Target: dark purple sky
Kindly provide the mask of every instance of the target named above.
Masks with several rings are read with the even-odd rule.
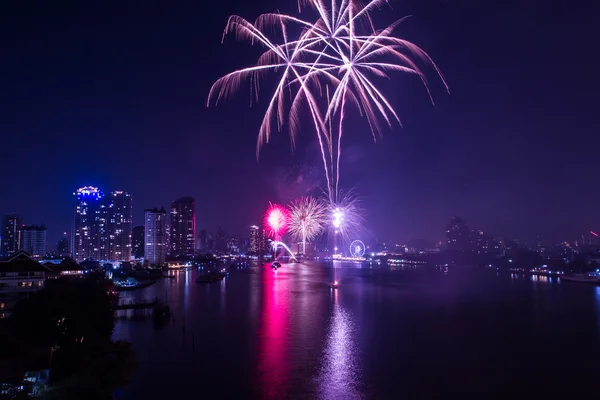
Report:
[[[245,235],[248,225],[259,222],[268,201],[283,201],[319,182],[320,164],[312,133],[305,133],[296,152],[292,153],[286,133],[277,134],[256,162],[255,152],[256,135],[266,100],[249,109],[249,88],[244,86],[235,99],[216,107],[204,107],[211,82],[227,72],[253,63],[260,50],[228,39],[221,45],[221,34],[229,14],[238,14],[253,20],[260,12],[295,12],[295,1],[246,1],[205,2],[195,1],[167,2],[94,2],[8,2],[0,13],[1,66],[0,83],[0,167],[2,182],[0,214],[19,213],[27,223],[46,223],[50,246],[71,226],[72,192],[81,185],[98,185],[105,191],[128,190],[134,197],[134,224],[141,224],[143,208],[168,205],[179,196],[194,196],[197,200],[197,227],[213,230],[220,225],[228,232]],[[436,106],[432,106],[414,77],[397,75],[384,88],[403,119],[404,127],[386,131],[384,139],[374,145],[365,121],[353,123],[344,142],[342,187],[358,189],[368,213],[367,230],[375,237],[402,240],[418,237],[440,240],[446,223],[453,214],[462,215],[469,225],[500,235],[531,241],[539,231],[544,242],[576,238],[583,232],[600,228],[599,135],[598,108],[597,6],[586,0],[565,1],[399,0],[380,14],[382,23],[407,14],[413,15],[397,33],[423,47],[439,65],[452,89],[449,96],[431,75]],[[301,171],[302,183],[294,186],[288,171]]]

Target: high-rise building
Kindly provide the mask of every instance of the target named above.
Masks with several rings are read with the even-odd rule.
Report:
[[[145,233],[144,256],[151,264],[160,264],[164,263],[166,259],[167,241],[167,235],[166,212],[163,206],[160,210],[156,208],[145,210]]]
[[[145,230],[144,224],[133,228],[132,241],[132,249],[133,255],[135,259],[139,259],[144,257]]]
[[[105,213],[105,206],[104,195],[98,188],[89,186],[80,188],[74,193],[74,222],[71,241],[71,253],[74,259],[78,262],[88,259],[99,260],[107,260],[107,231]]]
[[[131,259],[132,245],[132,199],[129,193],[122,191],[112,191],[106,201],[106,207],[108,231],[108,261],[128,261]]]
[[[170,232],[170,255],[173,257],[193,257],[195,252],[195,201],[193,197],[184,197],[176,200],[172,203],[170,213],[171,217]]]
[[[66,257],[70,255],[69,247],[69,243],[67,237],[67,233],[65,232],[63,236],[58,242],[57,247],[57,251],[59,256]]]
[[[227,240],[226,235],[224,231],[220,226],[217,230],[215,237],[215,250],[218,252],[227,252]]]
[[[257,253],[259,252],[260,244],[259,245],[260,237],[260,229],[257,225],[254,225],[250,226],[250,234],[249,241],[250,239],[249,250],[251,252]]]
[[[74,194],[75,198],[74,205],[74,223],[71,242],[71,252],[76,261],[80,262],[87,259],[91,259],[99,261],[129,261],[131,257],[132,200],[130,194],[122,191],[113,191],[107,197],[97,188],[89,186],[78,189]]]
[[[40,258],[46,256],[46,229],[43,225],[41,226],[37,226],[26,226],[21,229],[21,248],[28,253],[34,258]]]
[[[23,225],[23,219],[15,215],[5,216],[2,225],[2,231],[0,235],[1,239],[0,248],[0,254],[5,255],[11,254],[16,252],[21,248],[20,241],[20,230]]]
[[[197,242],[196,241],[197,250],[202,253],[208,252],[208,239],[207,230],[203,229],[199,231]]]
[[[227,248],[229,253],[232,254],[238,254],[240,251],[240,242],[238,238],[236,237],[232,237],[227,240]]]

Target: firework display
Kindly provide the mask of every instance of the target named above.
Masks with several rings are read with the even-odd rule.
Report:
[[[302,197],[293,201],[289,207],[289,232],[293,240],[298,241],[302,243],[302,253],[306,255],[306,242],[314,240],[324,229],[326,223],[327,209],[323,203],[311,197]]]
[[[286,208],[278,204],[269,203],[269,206],[265,214],[264,221],[264,226],[266,230],[269,237],[278,242],[286,232],[288,226],[289,216],[288,212]]]
[[[280,77],[271,96],[258,134],[257,155],[262,145],[268,142],[273,130],[280,130],[287,124],[293,146],[300,129],[301,115],[307,110],[319,143],[327,184],[327,195],[331,204],[341,202],[339,190],[341,146],[346,114],[351,107],[367,120],[374,139],[381,133],[380,118],[390,127],[393,121],[400,122],[397,113],[377,85],[377,78],[389,78],[389,72],[404,72],[414,74],[420,78],[429,94],[428,82],[418,63],[431,66],[446,84],[440,72],[426,52],[410,42],[391,35],[404,19],[400,19],[383,29],[376,29],[371,16],[372,11],[385,4],[387,0],[373,0],[363,4],[355,0],[332,0],[329,4],[319,0],[300,0],[299,9],[307,5],[315,11],[315,20],[304,20],[294,16],[277,13],[262,14],[253,24],[239,16],[230,16],[223,35],[234,33],[238,39],[248,39],[267,48],[255,65],[232,72],[217,80],[211,88],[208,100],[216,103],[232,95],[244,80],[249,79],[254,96],[258,98],[260,78],[267,72],[281,72]],[[278,40],[270,38],[267,34],[276,31]]]

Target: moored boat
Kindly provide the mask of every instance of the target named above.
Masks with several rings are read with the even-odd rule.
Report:
[[[583,274],[561,275],[559,280],[563,281],[583,283],[594,284],[600,285],[600,276],[593,273],[585,273]]]

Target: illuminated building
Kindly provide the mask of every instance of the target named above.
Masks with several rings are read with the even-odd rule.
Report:
[[[167,249],[167,235],[166,212],[163,206],[160,210],[156,208],[145,210],[145,232],[144,255],[145,259],[151,264],[161,264],[165,262]]]
[[[193,257],[195,253],[196,230],[195,229],[195,202],[193,197],[183,197],[173,202],[171,206],[170,243],[170,256],[177,257]]]
[[[21,229],[21,248],[34,258],[40,258],[46,255],[46,228],[43,226],[26,226]]]
[[[145,228],[144,225],[140,225],[133,228],[132,239],[132,254],[135,259],[139,259],[144,257]]]
[[[264,253],[270,251],[269,246],[268,237],[267,239],[266,231],[255,225],[250,226],[249,247],[249,251],[255,253]]]
[[[250,228],[250,242],[249,251],[252,252],[256,253],[259,251],[260,229],[258,226],[254,225],[253,224]]]
[[[97,188],[89,186],[80,188],[74,193],[75,198],[74,207],[74,224],[72,232],[71,247],[71,253],[74,259],[78,262],[88,259],[99,260],[107,260],[107,231],[104,194]]]
[[[61,238],[58,242],[57,247],[57,251],[59,256],[66,257],[70,255],[69,247],[69,243],[68,241],[66,232],[65,231],[63,238]]]
[[[47,277],[52,271],[27,255],[24,251],[17,251],[5,260],[0,260],[0,319],[9,316],[11,309],[16,303],[34,292],[43,289]]]
[[[121,191],[113,191],[106,200],[107,204],[105,210],[107,215],[106,219],[108,227],[108,261],[128,261],[131,259],[132,245],[132,199],[129,193]]]
[[[107,197],[97,188],[89,186],[78,189],[74,194],[75,198],[74,211],[74,223],[71,244],[71,252],[77,263],[87,259],[102,261],[129,261],[131,257],[132,199],[129,193],[121,191],[113,191]]]
[[[240,251],[240,242],[238,238],[236,237],[231,237],[227,242],[227,246],[229,254],[238,254]]]
[[[6,255],[14,253],[18,251],[20,247],[20,230],[23,225],[23,219],[17,216],[11,215],[4,218],[2,227],[2,231],[0,235],[1,239],[0,254]]]

